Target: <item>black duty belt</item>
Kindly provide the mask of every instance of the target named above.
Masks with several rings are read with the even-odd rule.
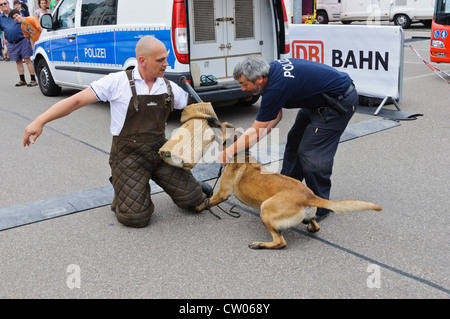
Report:
[[[325,93],[321,93],[321,95],[326,101],[328,106],[341,114],[346,114],[347,110],[344,108],[340,102],[352,92],[355,88],[354,84],[352,82],[344,94],[336,97],[331,97],[327,94]]]
[[[346,97],[354,88],[355,90],[355,86],[352,82],[344,94],[337,97],[336,97],[339,101]]]

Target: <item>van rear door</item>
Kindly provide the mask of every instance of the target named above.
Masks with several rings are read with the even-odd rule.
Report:
[[[267,1],[253,0],[237,0],[233,1],[225,0],[189,0],[189,18],[190,23],[189,31],[190,41],[190,56],[191,70],[199,69],[199,75],[213,75],[220,82],[232,80],[232,74],[234,67],[242,56],[253,54],[261,54],[263,43],[261,32],[261,23],[261,4]],[[194,84],[198,84],[199,80],[194,73]],[[265,22],[272,25],[273,18]]]

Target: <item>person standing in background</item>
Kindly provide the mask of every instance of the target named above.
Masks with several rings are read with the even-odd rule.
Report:
[[[22,2],[19,0],[14,0],[14,6],[13,4],[14,9],[19,11],[24,17],[26,17],[30,16],[30,15],[27,9],[22,6]]]
[[[53,12],[55,8],[60,1],[61,0],[51,0],[49,5],[49,9]]]
[[[39,21],[43,14],[51,14],[52,12],[51,10],[47,8],[47,1],[45,0],[40,0],[39,3],[39,7],[35,12],[34,14],[35,18],[39,19]]]
[[[21,28],[24,35],[24,36],[29,38],[32,47],[34,50],[34,43],[39,40],[40,35],[43,29],[40,25],[40,23],[38,19],[34,17],[29,17],[31,16],[26,17],[22,16],[18,10],[14,9],[11,12],[11,16],[16,22],[20,22],[21,24]]]
[[[11,10],[7,0],[0,0],[0,5],[4,11],[0,16],[0,31],[2,31],[5,42],[8,49],[11,60],[15,61],[20,80],[15,86],[17,87],[24,86],[37,86],[34,69],[30,57],[34,54],[29,40],[23,34],[20,23],[13,20],[11,16]],[[23,62],[25,62],[31,77],[31,80],[29,84],[25,81],[24,69]]]

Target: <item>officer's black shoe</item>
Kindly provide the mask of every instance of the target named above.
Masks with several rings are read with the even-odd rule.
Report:
[[[203,193],[205,193],[208,199],[209,198],[213,195],[213,188],[208,184],[204,182],[200,182]]]

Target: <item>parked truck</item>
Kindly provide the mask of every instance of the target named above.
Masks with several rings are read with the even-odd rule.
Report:
[[[344,23],[350,23],[354,21],[367,21],[372,23],[380,21],[391,21],[405,29],[410,27],[412,22],[421,22],[430,27],[433,15],[434,0],[341,0],[341,5],[340,20]]]
[[[317,0],[316,5],[316,17],[317,21],[321,24],[326,24],[330,22],[340,21],[340,14],[341,0]]]

